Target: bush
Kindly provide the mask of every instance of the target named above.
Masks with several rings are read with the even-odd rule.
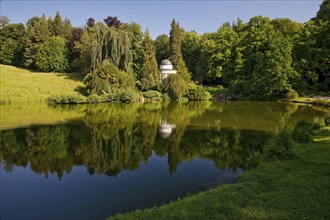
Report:
[[[325,120],[326,116],[322,117],[317,117],[317,116],[313,118],[313,128],[318,129],[323,127],[327,125],[325,124],[326,122]]]
[[[189,99],[186,97],[179,97],[177,100],[178,102],[185,103],[189,102]]]
[[[187,84],[183,78],[178,74],[172,74],[166,78],[164,82],[164,91],[168,93],[172,100],[173,99],[177,99],[185,95],[187,90]]]
[[[265,158],[269,160],[279,160],[288,159],[292,157],[293,155],[292,146],[293,148],[294,143],[289,132],[287,130],[283,130],[280,134],[271,141],[265,148]]]
[[[58,95],[52,96],[47,99],[47,102],[51,103],[60,104],[76,104],[87,103],[87,101],[86,97],[81,95],[75,94],[71,94],[69,95]]]
[[[313,130],[318,128],[314,125],[304,120],[301,121],[297,122],[297,123],[292,133],[292,136],[293,140],[299,143],[304,143],[308,142],[312,140]]]
[[[224,87],[220,85],[219,85],[215,87],[206,87],[206,91],[207,91],[211,94],[213,95],[218,94],[223,94]]]
[[[93,94],[93,95],[88,96],[87,99],[87,103],[98,103],[107,102],[108,100],[108,96],[106,95],[101,95],[101,96]]]
[[[97,67],[94,71],[86,76],[84,81],[86,85],[87,90],[87,94],[92,95],[94,94],[99,95],[114,93],[116,93],[123,88],[130,90],[134,88],[134,82],[132,76],[122,71],[116,66],[108,60],[104,60],[102,64]]]
[[[299,94],[295,91],[294,90],[287,92],[286,97],[288,99],[294,99],[299,98]]]
[[[203,88],[205,87],[194,85],[196,84],[189,84],[188,89],[188,91],[186,97],[190,100],[209,100],[211,98],[211,94],[207,91]]]
[[[245,168],[247,169],[251,169],[258,168],[260,164],[264,159],[263,155],[259,152],[254,153],[252,156],[251,156],[247,158],[247,160],[245,164]]]
[[[115,99],[119,101],[126,102],[132,102],[134,99],[136,95],[135,91],[130,89],[120,89],[115,95]]]
[[[164,102],[165,101],[170,101],[170,98],[168,94],[167,93],[163,93],[161,96]]]
[[[330,113],[327,113],[324,118],[325,125],[328,126],[330,125]]]
[[[143,97],[151,99],[160,99],[161,97],[161,93],[155,90],[149,90],[147,91],[142,93],[143,95]]]

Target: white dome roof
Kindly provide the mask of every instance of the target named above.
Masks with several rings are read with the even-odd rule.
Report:
[[[160,65],[172,65],[171,61],[167,59],[163,59],[165,60],[161,61]]]

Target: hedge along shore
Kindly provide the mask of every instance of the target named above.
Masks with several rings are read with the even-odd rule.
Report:
[[[108,220],[117,219],[326,219],[330,218],[330,177],[329,173],[330,169],[330,127],[325,127],[314,133],[312,142],[299,144],[295,143],[292,148],[294,155],[291,159],[261,162],[256,169],[248,170],[240,176],[236,184],[227,184],[221,185],[213,189],[183,198],[165,205],[144,210],[137,210],[131,213],[115,215],[107,218]]]

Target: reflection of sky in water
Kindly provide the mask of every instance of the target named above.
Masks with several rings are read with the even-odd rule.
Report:
[[[111,177],[103,175],[89,175],[84,167],[76,166],[72,168],[72,172],[63,176],[61,180],[55,175],[49,175],[47,179],[44,176],[36,174],[29,169],[19,167],[15,167],[12,173],[5,172],[1,165],[1,219],[42,219],[48,218],[61,219],[73,218],[86,219],[99,219],[117,212],[123,212],[139,208],[149,207],[155,204],[161,204],[186,195],[189,193],[194,193],[209,187],[218,179],[223,178],[223,182],[231,182],[233,179],[233,175],[228,175],[229,170],[220,170],[214,166],[210,160],[198,159],[182,162],[175,173],[171,175],[168,171],[167,157],[159,157],[154,154],[149,159],[147,164],[141,162],[139,170],[133,171],[123,171],[115,177]],[[242,170],[238,170],[234,176],[235,178]]]

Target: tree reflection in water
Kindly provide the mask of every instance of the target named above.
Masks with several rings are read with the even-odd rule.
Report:
[[[230,111],[226,105],[216,105],[209,102],[191,102],[184,104],[173,102],[170,103],[122,104],[107,104],[72,106],[61,106],[51,107],[69,111],[86,112],[82,118],[69,121],[63,124],[34,126],[0,131],[0,159],[6,170],[11,173],[13,166],[30,167],[35,173],[47,175],[56,173],[60,179],[64,173],[70,173],[73,166],[85,166],[90,174],[103,174],[115,176],[123,170],[136,170],[142,161],[146,164],[153,152],[158,155],[168,157],[169,172],[174,173],[181,162],[198,158],[204,158],[212,160],[216,166],[222,169],[229,167],[234,171],[241,167],[247,157],[255,151],[260,150],[269,137],[285,126],[294,114],[299,111],[298,106],[262,105],[252,108],[244,104],[235,106],[236,111]],[[259,129],[264,119],[268,129]],[[241,113],[236,109],[242,108]],[[252,128],[254,122],[256,129]],[[229,126],[230,122],[233,126]]]

